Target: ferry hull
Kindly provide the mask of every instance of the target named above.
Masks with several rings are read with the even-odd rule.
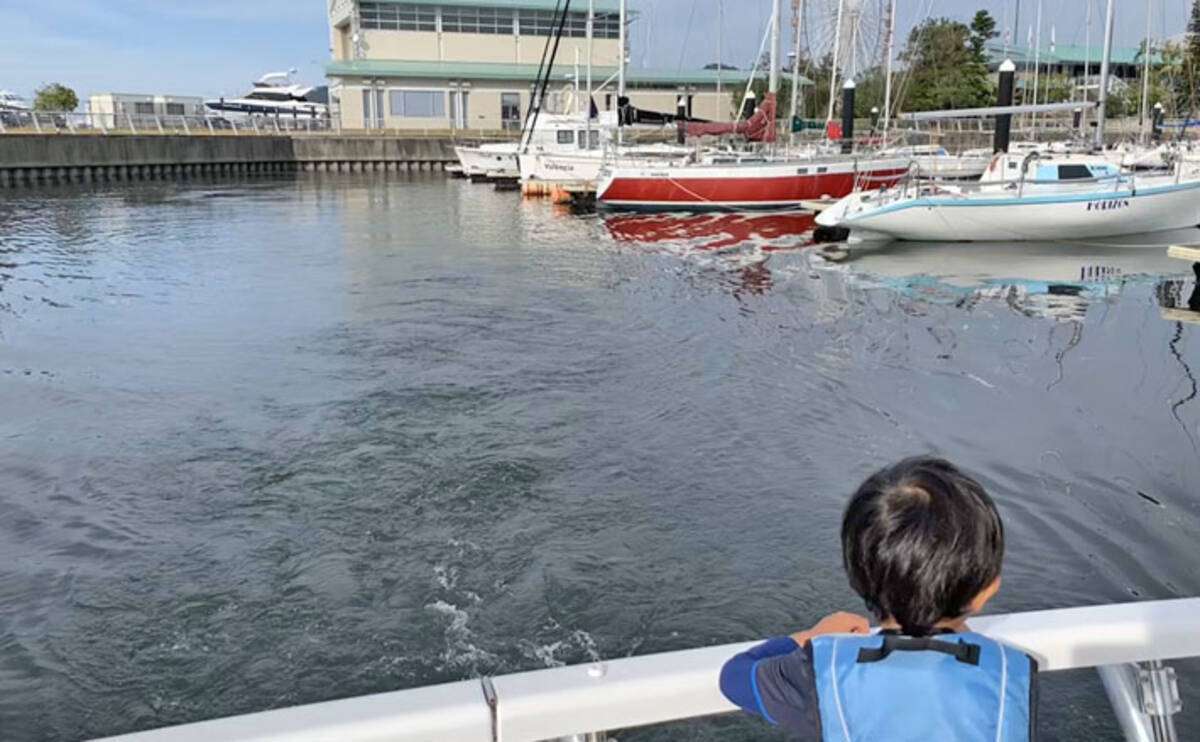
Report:
[[[1200,224],[1200,181],[1104,193],[976,199],[933,198],[919,199],[852,214],[854,198],[846,200],[818,216],[820,225],[848,228],[854,241],[899,240],[935,242],[1007,241],[1091,239],[1187,228]]]
[[[801,201],[818,199],[824,196],[842,197],[852,192],[864,179],[872,188],[896,183],[909,172],[907,162],[897,161],[878,164],[856,172],[853,162],[825,165],[801,162],[732,167],[703,167],[614,170],[599,187],[598,203],[610,208],[644,210],[768,209],[799,207]]]

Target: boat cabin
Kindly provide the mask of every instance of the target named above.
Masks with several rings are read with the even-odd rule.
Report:
[[[1119,168],[1106,160],[1095,156],[1061,155],[1041,156],[1017,153],[998,153],[992,159],[986,171],[980,179],[981,183],[1015,182],[1023,180],[1028,183],[1048,184],[1064,182],[1099,181],[1118,178],[1120,174]]]

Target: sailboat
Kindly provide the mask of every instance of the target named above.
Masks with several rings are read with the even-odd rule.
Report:
[[[666,210],[735,210],[797,208],[805,200],[843,196],[862,186],[871,187],[894,184],[909,171],[908,157],[873,157],[850,155],[822,155],[815,153],[806,158],[736,158],[714,157],[696,162],[615,165],[602,171],[597,194],[597,204],[609,208],[657,211]],[[775,144],[777,133],[776,117],[779,73],[780,0],[772,0],[769,90],[760,108],[748,119],[730,123],[687,123],[684,128],[689,136],[740,134],[753,143]]]
[[[1101,155],[1040,155],[1036,152],[1028,155],[998,154],[978,184],[955,185],[914,182],[900,188],[861,192],[846,197],[816,217],[820,226],[849,229],[851,242],[899,240],[967,242],[973,241],[1074,240],[1187,228],[1200,223],[1200,179],[1182,179],[1182,164],[1172,171],[1125,172]]]
[[[914,181],[899,188],[851,194],[818,216],[818,225],[849,230],[851,241],[907,240],[928,241],[1072,240],[1180,229],[1200,224],[1200,177],[1185,162],[1179,162],[1170,170],[1125,172],[1102,152],[1108,74],[1114,22],[1113,0],[1109,0],[1101,81],[1096,147],[1099,154],[1080,155],[1031,153],[1024,155],[1009,153],[1007,141],[998,140],[998,151],[978,184],[955,186]],[[1015,66],[1008,60],[1001,68],[1001,88],[1011,94]],[[1027,106],[1033,112],[1051,106]]]

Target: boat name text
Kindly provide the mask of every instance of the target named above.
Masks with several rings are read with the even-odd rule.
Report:
[[[1130,199],[1109,199],[1098,201],[1088,201],[1087,208],[1088,211],[1103,211],[1126,208],[1130,206]]]

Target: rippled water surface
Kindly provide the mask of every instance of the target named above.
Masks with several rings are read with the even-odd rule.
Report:
[[[0,197],[0,740],[73,740],[262,709],[550,665],[763,637],[807,626],[829,610],[860,608],[840,574],[837,529],[845,497],[868,471],[908,453],[939,451],[978,474],[998,499],[1011,536],[999,611],[1200,595],[1200,401],[1195,400],[1200,337],[1186,310],[1195,279],[1155,249],[1069,245],[893,248],[834,265],[799,250],[807,217],[581,217],[441,176],[378,176],[11,190]],[[1096,675],[1083,671],[1046,677],[1040,721],[1046,739],[1118,739]],[[778,739],[763,724],[734,717],[622,733],[620,739]],[[1200,738],[1200,671],[1181,664],[1186,706],[1180,738]]]

